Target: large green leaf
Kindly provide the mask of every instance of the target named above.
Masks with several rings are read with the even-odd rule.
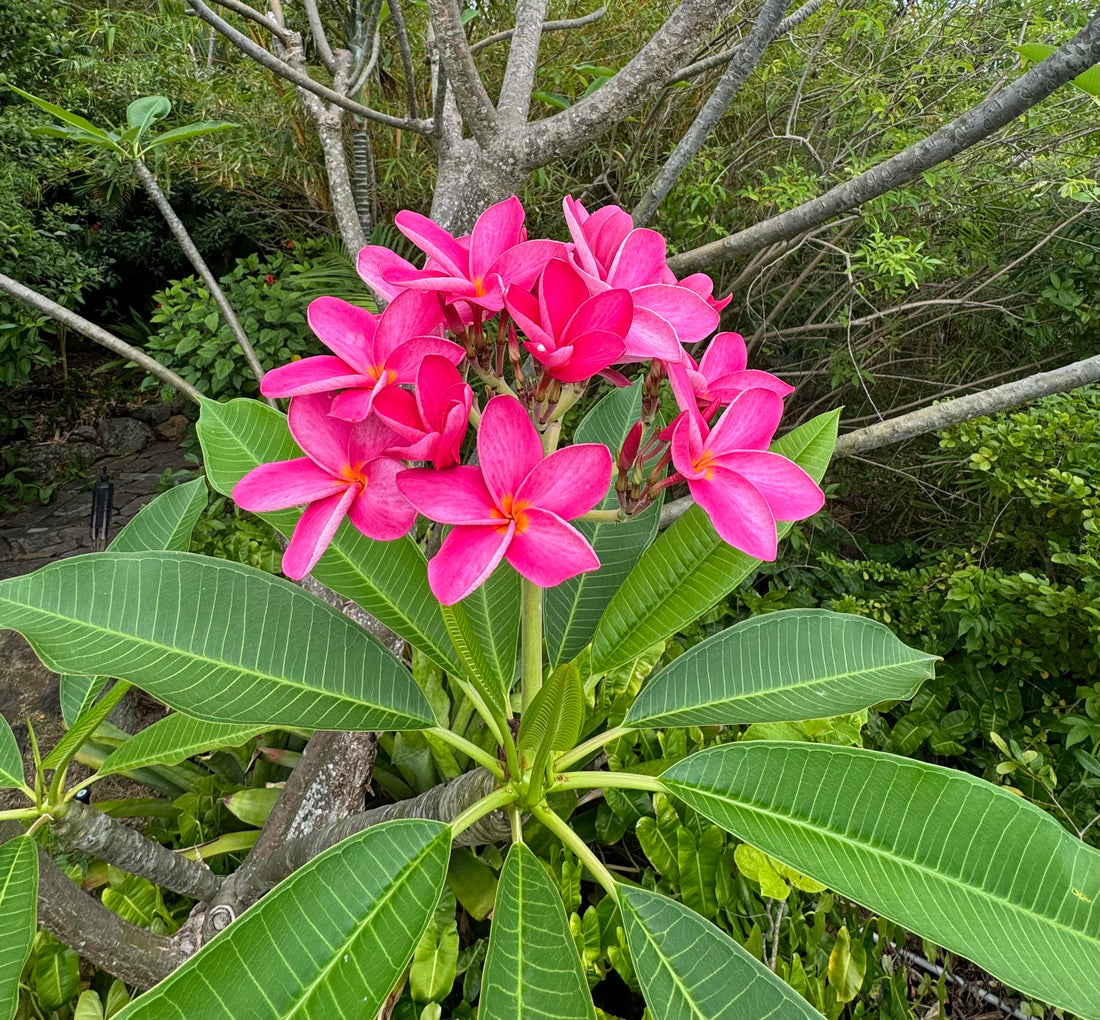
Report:
[[[134,682],[179,711],[210,721],[355,730],[419,728],[435,725],[430,706],[404,666],[365,631],[341,613],[291,583],[249,567],[181,552],[114,553],[109,551],[60,561],[27,575],[0,582],[0,625],[21,631],[47,666],[61,672],[110,674]]]
[[[727,830],[797,870],[944,947],[970,959],[1010,986],[1087,1018],[1100,1018],[1100,854],[1067,832],[1042,810],[1005,790],[961,772],[868,750],[770,741],[749,741],[705,750],[676,763],[660,778],[678,798]]]
[[[97,772],[101,776],[124,772],[154,764],[175,765],[198,753],[224,747],[237,747],[262,731],[256,726],[198,720],[181,713],[173,713],[137,733],[109,756]]]
[[[110,544],[111,552],[130,552],[164,550],[187,551],[190,546],[191,531],[207,503],[207,489],[203,479],[198,478],[168,490],[150,502],[124,527]]]
[[[450,672],[462,673],[462,667],[450,645],[436,599],[428,586],[426,559],[417,544],[408,537],[389,542],[374,541],[361,534],[345,520],[312,574],[318,580],[360,606]],[[302,456],[288,431],[285,415],[255,400],[238,399],[223,403],[203,399],[197,428],[211,487],[228,496],[239,479],[259,464]],[[300,516],[299,509],[259,514],[284,535],[290,536]]]
[[[647,1004],[656,1020],[752,1020],[772,1016],[783,1020],[821,1020],[821,1015],[790,987],[722,931],[685,906],[665,896],[640,888],[621,886],[619,898],[628,946]]]
[[[520,627],[520,606],[521,602],[519,576],[511,566],[505,562],[499,565],[487,581],[459,603],[477,640],[490,675],[506,702],[514,677]]]
[[[623,664],[707,611],[756,570],[760,562],[722,542],[702,508],[694,504],[649,547],[611,600],[597,626],[592,645],[592,668],[601,671]],[[817,481],[821,481],[835,445],[839,410],[818,416],[777,440],[771,449],[793,460]],[[789,530],[790,524],[779,523],[780,538]]]
[[[236,123],[217,121],[202,121],[165,131],[151,139],[143,146],[145,153],[160,146],[198,137],[238,127]]]
[[[1100,66],[1094,65],[1076,77],[1071,81],[1075,86],[1096,99],[1100,99]],[[1058,47],[1049,44],[1037,43],[1028,43],[1013,48],[1030,62],[1038,64],[1057,51]]]
[[[435,821],[407,819],[381,824],[340,842],[298,870],[162,982],[115,1015],[117,1020],[342,1020],[376,1017],[389,992],[397,983],[437,903],[445,879],[450,843],[450,828]]]
[[[24,91],[7,82],[9,88],[30,101],[46,112],[80,132],[87,134],[86,141],[90,144],[113,149],[121,153],[121,149],[110,133],[105,131],[79,115]]]
[[[545,641],[551,665],[573,659],[591,639],[603,611],[657,531],[661,501],[635,519],[619,523],[573,522],[593,546],[602,566],[596,571],[578,575],[545,592]],[[642,386],[640,381],[629,387],[614,389],[597,403],[576,428],[575,443],[601,443],[609,448],[614,459],[633,424],[639,420]],[[614,472],[611,485],[599,509],[618,508]]]
[[[933,666],[938,657],[907,647],[886,626],[867,618],[815,609],[795,609],[756,617],[722,631],[679,656],[646,685],[627,714],[624,725],[635,727],[697,726],[815,719],[854,712],[886,700],[909,698],[934,671]]]
[[[482,978],[482,991],[478,1015],[481,1020],[546,1020],[595,1020],[593,1004],[569,926],[561,896],[536,855],[524,844],[512,845],[499,881],[488,950]]]
[[[138,136],[146,130],[154,123],[167,117],[171,110],[171,103],[166,97],[154,95],[142,97],[131,102],[127,108],[126,115],[128,127],[135,130]]]
[[[10,726],[4,718],[0,715],[0,788],[17,788],[23,786],[25,782],[25,777],[22,759],[17,742]]]
[[[75,721],[96,699],[110,681],[110,677],[62,674],[59,679],[59,697],[63,719],[67,727],[71,727]]]
[[[30,836],[18,836],[0,846],[0,1017],[11,1017],[15,1015],[19,994],[19,980],[32,944],[37,925],[36,916],[38,877],[37,846]]]
[[[93,736],[110,713],[130,689],[130,684],[124,681],[119,681],[99,700],[87,706],[75,720],[72,725],[42,761],[42,768],[55,769],[67,765],[83,744]]]

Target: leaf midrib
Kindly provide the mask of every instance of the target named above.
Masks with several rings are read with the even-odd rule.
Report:
[[[630,908],[634,915],[635,921],[649,944],[657,951],[658,958],[662,962],[664,969],[669,975],[688,1003],[694,1016],[701,1020],[708,1020],[701,1010],[692,994],[671,965],[671,957],[664,953],[643,922],[635,907],[631,903]]]

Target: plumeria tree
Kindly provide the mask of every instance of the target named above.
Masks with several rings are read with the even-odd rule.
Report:
[[[542,1016],[589,1020],[597,1015],[559,881],[563,859],[583,868],[614,966],[659,1019],[821,1016],[806,1000],[712,922],[734,900],[723,832],[807,889],[831,889],[973,961],[1027,993],[1084,1017],[1100,1017],[1099,855],[1022,798],[960,772],[853,746],[745,737],[743,726],[840,716],[913,695],[935,664],[875,621],[808,608],[770,613],[726,629],[658,666],[662,644],[749,578],[791,526],[823,506],[821,480],[835,444],[837,413],[826,413],[776,438],[789,385],[748,365],[741,337],[719,332],[698,360],[684,348],[717,330],[721,305],[705,275],[678,278],[666,263],[663,238],[612,206],[592,213],[567,198],[568,242],[529,240],[514,196],[492,206],[460,237],[417,214],[401,213],[397,226],[426,256],[419,268],[381,247],[361,251],[360,275],[390,303],[377,315],[326,297],[310,306],[310,323],[330,352],[277,368],[264,378],[265,395],[291,398],[287,416],[260,401],[203,402],[199,427],[209,483],[288,535],[282,577],[181,551],[204,498],[200,481],[164,494],[121,533],[111,549],[0,583],[0,625],[20,630],[84,705],[35,778],[24,777],[12,736],[0,734],[0,777],[31,803],[6,814],[200,902],[181,934],[167,940],[111,920],[115,971],[146,987],[118,1018],[388,1017],[407,980],[423,1018],[438,1017],[455,974],[443,964],[461,867],[479,867],[493,920],[480,982],[479,1020]],[[276,728],[314,734],[242,867],[223,877],[124,828],[75,796],[102,777],[160,766]],[[309,803],[320,770],[341,770],[334,749],[361,750],[375,730],[414,737],[451,778],[438,787],[363,811]],[[648,843],[656,869],[639,884],[618,873],[573,816],[580,797],[642,796],[662,811],[674,802],[698,821],[675,851]],[[0,846],[0,1002],[11,1005],[34,926],[36,882],[57,889],[53,865],[25,834]],[[67,763],[132,683],[165,702],[173,713],[120,745],[87,783],[67,781]],[[681,483],[691,506],[659,533],[664,497]],[[462,847],[507,844],[499,875]],[[695,875],[696,898],[667,881],[675,863]]]

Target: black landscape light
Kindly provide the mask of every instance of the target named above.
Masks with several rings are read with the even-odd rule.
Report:
[[[98,552],[104,551],[108,541],[113,503],[113,486],[107,469],[103,468],[101,475],[93,487],[92,494],[91,527],[92,550]]]

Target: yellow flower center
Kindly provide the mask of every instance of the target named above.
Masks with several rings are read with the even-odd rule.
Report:
[[[525,511],[531,504],[525,501],[516,501],[512,493],[501,498],[501,509],[493,508],[492,515],[504,521],[514,521],[516,533],[522,533],[529,526],[529,519]],[[502,524],[499,530],[506,531],[508,525]]]

